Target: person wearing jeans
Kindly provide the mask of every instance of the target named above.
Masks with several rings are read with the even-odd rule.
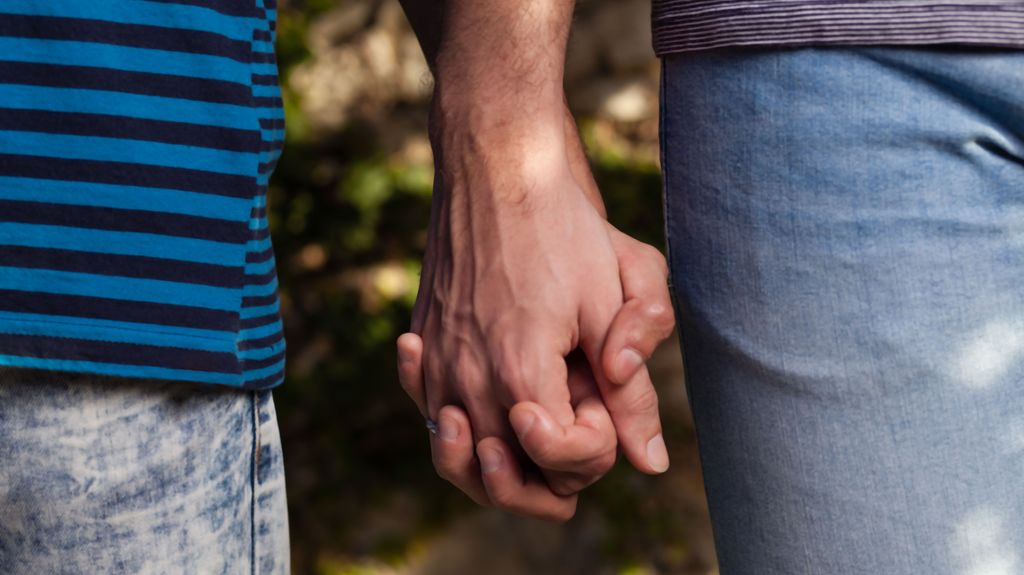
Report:
[[[1024,225],[1024,5],[1014,2],[759,0],[654,0],[654,48],[662,58],[661,137],[669,276],[720,568],[723,575],[1016,573],[1024,567],[1024,492],[1021,488],[1024,356]],[[438,171],[431,238],[412,330],[398,341],[402,382],[427,419],[437,470],[476,501],[520,513],[563,520],[574,513],[576,493],[608,470],[605,447],[617,441],[633,466],[650,473],[663,469],[651,439],[657,428],[617,412],[622,403],[651,404],[639,364],[619,363],[620,341],[588,342],[594,310],[627,293],[601,290],[635,260],[603,256],[615,231],[590,224],[601,214],[574,130],[564,120],[561,75],[572,3],[567,1],[421,3],[405,3],[437,78],[430,129]],[[652,264],[642,276],[651,287],[661,272]],[[637,329],[627,340],[652,342]]]
[[[687,391],[692,408],[721,573],[747,573],[1014,573],[1024,569],[1024,486],[1019,478],[1024,455],[1020,432],[1024,419],[1024,232],[1024,51],[1003,48],[834,46],[783,50],[757,49],[714,50],[664,59],[661,127],[668,250],[684,355]]]
[[[276,10],[274,1],[6,0],[0,3],[0,572],[13,575],[44,573],[286,573],[289,568],[289,539],[282,454],[271,390],[284,381],[284,347],[274,260],[266,213],[267,183],[283,141],[283,118],[273,45]]]

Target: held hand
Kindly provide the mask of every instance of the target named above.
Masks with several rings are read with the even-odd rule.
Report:
[[[626,308],[618,312],[605,344],[602,361],[604,372],[611,382],[626,383],[636,375],[657,346],[671,335],[675,325],[674,315],[667,284],[668,268],[664,256],[655,248],[623,233],[609,223],[607,227],[617,257]],[[563,112],[566,149],[570,170],[591,204],[604,216],[606,212],[600,192],[591,172],[573,115],[565,101]]]
[[[411,331],[422,336],[427,415],[435,419],[442,405],[461,405],[472,419],[475,438],[498,437],[517,445],[507,414],[514,404],[531,401],[554,423],[567,428],[576,422],[566,357],[579,347],[594,365],[598,365],[607,329],[623,300],[611,241],[605,222],[583,196],[562,160],[535,176],[523,164],[504,154],[516,169],[490,167],[485,159],[479,167],[456,166],[458,170],[439,168],[438,200],[433,211],[428,249]],[[552,487],[562,494],[579,489],[578,481],[565,483],[555,480]],[[614,449],[614,433],[601,447]],[[506,196],[509,191],[523,194],[513,199]]]
[[[492,505],[510,512],[556,521],[565,521],[574,515],[577,499],[575,494],[559,495],[534,471],[532,461],[524,467],[517,453],[505,442],[493,437],[484,439],[474,445],[472,424],[462,408],[450,405],[439,410],[437,433],[430,436],[434,465],[440,475],[482,505]],[[520,433],[520,441],[533,460],[552,470],[564,469],[559,475],[566,485],[574,485],[579,490],[604,475],[615,462],[615,431],[589,374],[588,364],[578,353],[569,359],[569,378],[576,420],[570,427],[559,426],[538,404],[525,403],[514,406],[509,416]],[[415,334],[405,333],[398,340],[400,382],[426,418],[426,406],[422,365],[422,340]],[[523,425],[532,415],[535,419],[531,425]]]
[[[604,375],[602,390],[605,402],[612,415],[628,457],[639,470],[651,473],[669,465],[662,447],[661,425],[657,410],[657,400],[645,363],[657,346],[671,335],[675,321],[667,283],[668,269],[665,259],[658,250],[623,233],[610,224],[606,224],[617,259],[624,301],[608,332],[597,372]],[[563,99],[563,127],[566,139],[566,152],[570,169],[588,200],[602,215],[606,214],[601,195],[589,166],[574,118]],[[639,448],[641,444],[636,438],[648,438],[645,462]]]
[[[426,390],[419,404],[427,416],[438,418],[441,404],[465,406],[474,425],[464,429],[478,438],[497,437],[490,452],[509,455],[506,444],[521,447],[539,464],[553,495],[574,493],[603,475],[613,462],[614,435],[601,432],[600,414],[610,410],[626,455],[638,469],[653,474],[668,466],[657,410],[657,399],[642,361],[673,326],[662,257],[657,251],[618,232],[608,224],[569,115],[562,149],[553,137],[536,146],[483,145],[476,130],[433,131],[437,165],[437,187],[420,294],[414,314],[413,331],[428,334],[423,369]],[[547,452],[547,434],[554,431],[561,437],[577,438],[574,450]],[[615,318],[617,337],[608,332],[614,316],[623,304],[623,287],[629,312]],[[565,356],[580,347],[590,362],[565,362]],[[587,393],[568,389],[573,381],[587,381]],[[440,463],[437,469],[462,487],[456,476]],[[509,420],[519,433],[519,446],[512,440]],[[604,406],[597,403],[595,389],[599,389]],[[555,158],[547,166],[537,158]],[[617,270],[620,259],[629,269]],[[499,159],[493,165],[488,151]],[[508,420],[503,416],[515,405]]]
[[[609,231],[618,262],[625,301],[615,317],[607,335],[602,361],[614,381],[629,384],[609,387],[615,404],[624,406],[618,419],[628,425],[633,421],[641,437],[660,437],[660,421],[657,414],[656,401],[645,366],[615,368],[616,360],[625,347],[636,349],[645,359],[671,332],[674,322],[666,281],[667,270],[660,252],[609,226]],[[534,478],[526,479],[505,442],[482,440],[480,447],[500,450],[503,466],[483,473],[473,449],[471,424],[464,411],[449,405],[440,411],[440,434],[431,438],[435,464],[438,472],[480,504],[493,504],[510,511],[552,519],[564,519],[575,507],[575,498],[560,498]],[[603,444],[599,441],[590,446],[572,443],[572,438],[584,434],[568,432],[552,423],[524,429],[522,411],[533,410],[544,415],[539,406],[526,403],[513,407],[510,419],[520,435],[519,440],[529,456],[543,468],[561,471],[568,484],[573,480],[581,488],[603,476],[612,462],[602,459]],[[422,342],[416,334],[406,333],[398,341],[400,379],[405,389],[427,417],[422,372]],[[577,422],[601,421],[602,406],[593,403],[595,385],[589,366],[577,355],[568,361],[571,392],[576,402]]]
[[[600,420],[607,409],[627,457],[641,470],[655,473],[667,466],[654,390],[644,369],[630,367],[609,378],[602,361],[609,328],[624,300],[613,242],[600,202],[589,203],[578,182],[564,129],[563,68],[573,2],[564,0],[531,3],[528,11],[516,0],[480,2],[458,0],[419,10],[406,1],[414,26],[429,58],[435,81],[430,127],[436,170],[434,204],[420,289],[413,315],[412,333],[418,334],[421,392],[418,403],[427,417],[455,422],[456,435],[443,426],[447,438],[481,439],[476,446],[490,471],[511,470],[517,458],[502,446],[514,445],[547,462],[546,454],[536,449],[551,444],[544,436],[577,437],[574,427],[591,436],[577,455],[605,463],[603,454],[615,440]],[[543,471],[553,489],[562,494],[578,487],[557,467]],[[567,357],[580,348],[593,375],[568,365]],[[589,381],[589,396],[570,389],[570,381]],[[402,369],[407,388],[411,377],[408,360]],[[520,500],[502,491],[498,503]],[[574,481],[589,481],[585,472]],[[512,426],[521,431],[518,444]]]

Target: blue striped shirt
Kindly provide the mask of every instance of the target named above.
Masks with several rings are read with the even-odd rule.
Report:
[[[0,365],[215,384],[253,389],[274,387],[283,381],[285,341],[283,337],[275,265],[266,214],[267,184],[282,145],[284,124],[274,51],[275,0],[1,0],[0,5]]]

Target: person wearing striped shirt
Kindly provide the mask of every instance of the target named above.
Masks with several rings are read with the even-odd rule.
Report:
[[[1019,572],[1024,529],[1021,432],[1024,410],[1024,288],[1024,4],[1016,0],[653,0],[653,44],[662,61],[660,130],[668,272],[684,357],[686,390],[695,425],[720,570],[723,575],[819,575]],[[563,97],[563,71],[573,0],[403,1],[435,76],[430,132],[437,170],[431,232],[412,329],[398,340],[402,384],[428,421],[435,468],[475,501],[519,513],[565,521],[576,511],[577,493],[610,469],[617,445],[638,470],[657,474],[669,465],[644,364],[651,349],[634,343],[665,315],[654,302],[648,320],[617,336],[614,305],[665,277],[653,254],[635,278],[618,278],[624,260],[616,257],[617,231],[603,223],[603,210]]]
[[[284,122],[274,54],[275,0],[5,0],[0,3],[0,462],[0,573],[282,573],[288,571],[288,536],[280,442],[271,391],[284,380],[284,351],[275,263],[267,221],[267,182],[282,147]]]

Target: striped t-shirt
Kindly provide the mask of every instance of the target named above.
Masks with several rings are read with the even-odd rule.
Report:
[[[267,183],[283,141],[283,118],[274,54],[275,0],[0,0],[0,365],[215,384],[256,389],[276,386],[283,381],[284,349],[275,268],[266,215]]]
[[[653,0],[652,20],[654,49],[659,56],[682,52],[733,46],[799,46],[849,44],[870,45],[917,45],[950,44],[1018,48],[1024,48],[1024,0]]]

